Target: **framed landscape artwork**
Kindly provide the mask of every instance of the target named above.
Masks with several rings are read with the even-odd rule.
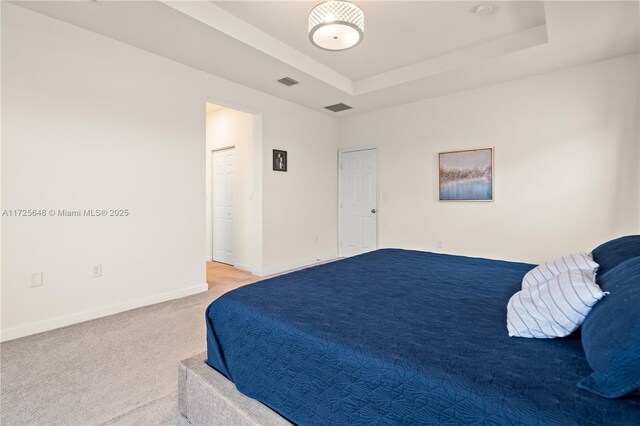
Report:
[[[439,201],[493,201],[493,186],[494,182],[493,171],[493,148],[474,149],[439,153]]]

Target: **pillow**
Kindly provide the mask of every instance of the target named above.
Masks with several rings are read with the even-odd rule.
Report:
[[[543,263],[528,272],[524,277],[522,283],[522,290],[530,286],[544,283],[563,272],[571,270],[583,270],[590,271],[593,275],[598,269],[598,264],[593,261],[590,254],[580,253],[573,253],[556,260]]]
[[[578,387],[607,398],[617,398],[640,388],[640,257],[635,257],[624,262],[601,277],[602,286],[611,293],[604,301],[594,308],[584,322],[582,329],[582,341],[587,360],[594,372],[578,383]]]
[[[598,273],[599,276],[612,269],[626,260],[640,255],[640,235],[630,235],[611,240],[602,244],[593,250],[593,258],[600,266]]]
[[[573,331],[578,328],[594,305],[605,295],[595,282],[592,272],[581,270],[569,270],[563,272],[544,283],[532,285],[514,294],[508,302],[507,311],[507,325],[509,336],[532,338],[550,338],[567,336]]]

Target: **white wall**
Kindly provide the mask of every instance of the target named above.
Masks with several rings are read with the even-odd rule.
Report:
[[[535,262],[573,250],[588,250],[606,238],[640,231],[640,195],[638,109],[638,54],[342,119],[337,119],[216,77],[2,1],[2,205],[3,209],[129,208],[128,218],[2,218],[2,339],[9,339],[205,289],[206,227],[206,131],[204,110],[206,99],[254,113],[253,161],[254,245],[256,272],[265,274],[337,256],[337,142],[343,147],[377,144],[381,149],[381,245],[435,250],[435,240],[444,241],[443,251]],[[492,203],[438,203],[437,198],[437,151],[484,146],[496,147],[496,201]],[[288,150],[288,173],[271,171],[271,149]],[[30,275],[43,270],[44,287],[30,288]],[[93,263],[103,264],[102,278],[88,278]]]
[[[638,54],[620,58],[345,118],[340,122],[340,146],[376,145],[380,147],[381,201],[379,218],[381,245],[436,251],[436,240],[442,240],[444,252],[536,262],[576,250],[588,251],[601,242],[616,236],[639,232],[639,157]],[[474,202],[438,202],[437,152],[486,146],[495,146],[495,201],[490,203]]]
[[[206,154],[206,220],[207,260],[212,259],[212,151],[223,148],[234,147],[235,172],[234,177],[234,233],[235,263],[236,267],[250,271],[256,269],[253,248],[255,241],[255,232],[252,213],[256,207],[253,201],[253,147],[254,137],[253,115],[232,109],[227,108],[207,114],[206,135],[207,145]]]
[[[263,261],[267,266],[263,267],[263,274],[273,273],[279,270],[291,269],[317,261],[337,257],[337,127],[327,120],[318,120],[312,129],[310,124],[292,117],[285,117],[281,120],[264,120],[264,129],[284,135],[264,150],[265,160],[264,186],[271,189],[269,196],[263,200],[263,212],[265,227],[263,233]],[[288,169],[286,173],[272,170],[272,149],[287,150]],[[318,243],[314,240],[318,235]]]
[[[2,205],[4,209],[129,208],[128,218],[2,218],[2,339],[8,339],[206,289],[204,263],[206,258],[205,181],[205,102],[207,98],[255,112],[260,117],[254,146],[261,155],[254,167],[263,181],[253,199],[262,209],[256,232],[257,251],[262,253],[256,263],[261,272],[336,254],[336,119],[216,77],[2,1]],[[270,171],[272,148],[289,149],[291,174]],[[44,271],[44,287],[30,288],[30,273]],[[90,265],[103,264],[103,277],[90,279]],[[312,238],[319,235],[318,245]]]

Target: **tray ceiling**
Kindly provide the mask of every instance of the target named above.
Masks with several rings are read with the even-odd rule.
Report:
[[[544,5],[538,1],[501,2],[495,5],[495,12],[487,16],[479,16],[472,12],[480,2],[452,1],[371,1],[357,2],[365,14],[365,36],[363,42],[354,49],[341,52],[329,52],[316,48],[309,43],[307,25],[309,13],[317,1],[214,1],[213,4],[261,30],[280,41],[330,67],[351,80],[358,80],[439,56],[480,43],[523,31],[545,24]]]
[[[88,1],[13,1],[19,5],[215,75],[329,114],[341,116],[395,105],[638,52],[640,48],[640,12],[638,1],[491,1],[479,2],[457,1],[355,1],[365,11],[365,39],[357,48],[341,52],[326,52],[313,47],[307,39],[307,13],[318,2],[296,1],[112,1],[94,2]],[[496,12],[488,16],[478,16],[472,13],[473,8],[484,3],[495,4]],[[329,112],[322,107],[338,103],[349,104],[353,109],[337,113]],[[301,83],[288,88],[276,81],[284,77],[292,78]]]

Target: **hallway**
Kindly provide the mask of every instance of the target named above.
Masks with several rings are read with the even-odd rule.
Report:
[[[251,283],[260,280],[261,278],[253,275],[249,272],[237,269],[230,265],[217,262],[207,262],[206,269],[206,277],[209,290],[210,289],[221,286],[237,285]]]

